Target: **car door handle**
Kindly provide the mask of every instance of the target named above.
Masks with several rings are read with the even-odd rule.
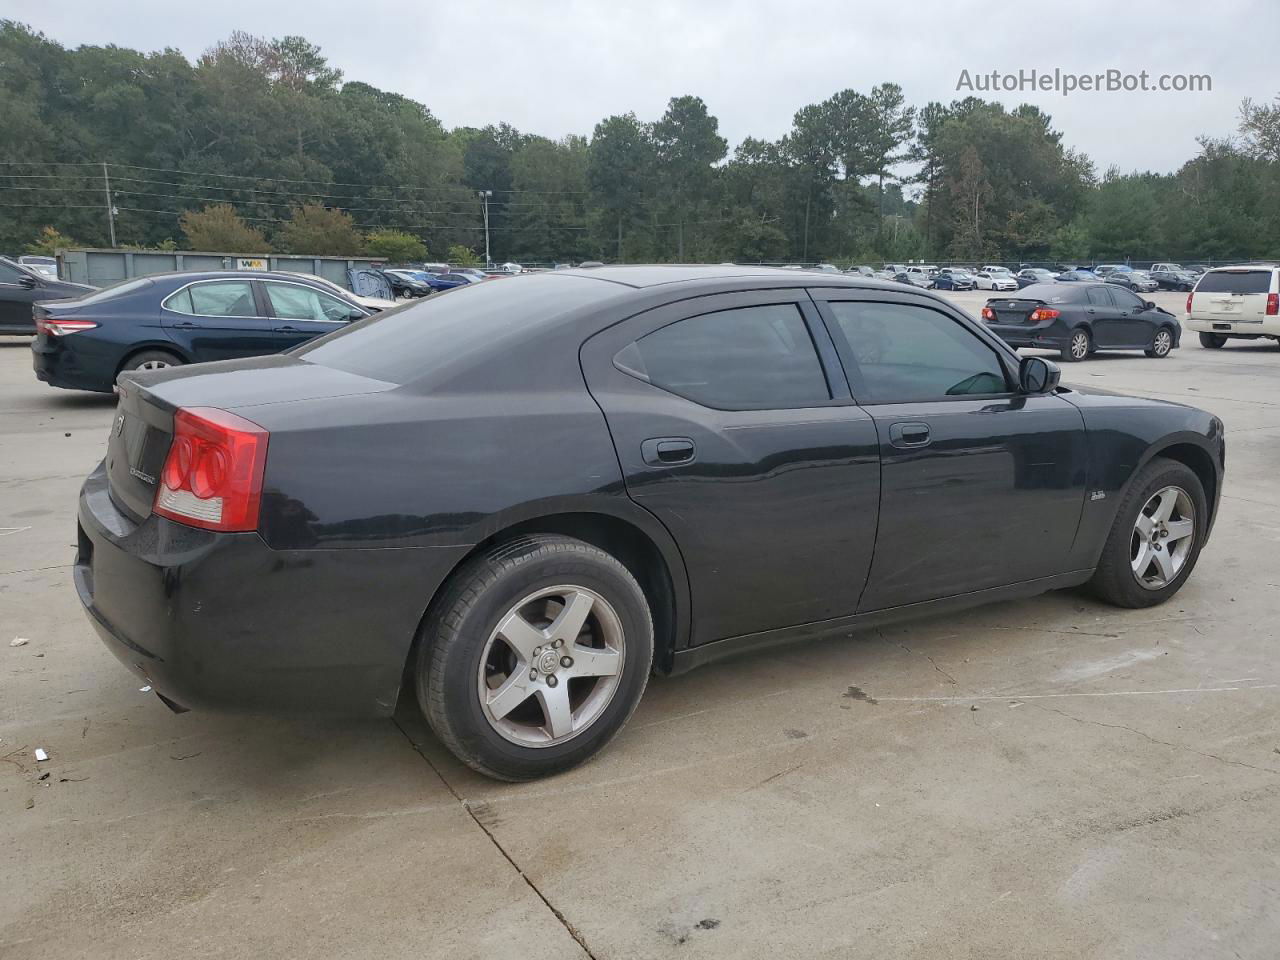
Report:
[[[195,322],[189,321],[183,321],[172,324],[173,327],[178,328],[192,328],[196,326]]]
[[[901,422],[890,425],[890,441],[893,446],[900,448],[913,448],[927,446],[931,440],[930,428],[928,424],[920,422]]]
[[[652,466],[670,466],[690,463],[695,459],[696,453],[695,443],[690,439],[682,437],[664,437],[645,440],[640,447],[644,462]]]
[[[275,332],[298,332],[296,328],[290,325],[287,325],[275,328]]]

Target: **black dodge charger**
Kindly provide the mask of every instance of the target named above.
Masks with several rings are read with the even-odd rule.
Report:
[[[653,672],[676,673],[736,651],[1088,583],[1101,598],[1127,608],[1163,603],[1185,583],[1212,528],[1224,472],[1223,423],[1196,408],[1059,387],[1056,366],[1038,356],[1021,359],[990,331],[931,293],[861,278],[751,268],[666,266],[570,270],[516,277],[364,320],[282,355],[123,375],[106,457],[81,490],[75,588],[109,649],[175,708],[312,710],[390,715],[407,680],[435,732],[464,762],[491,776],[519,781],[566,769],[598,752],[626,723]]]
[[[1180,345],[1181,327],[1177,317],[1116,284],[1079,282],[1070,284],[1044,283],[1030,285],[1011,295],[989,298],[980,314],[988,327],[1012,347],[1041,347],[1059,350],[1063,361],[1079,362],[1100,350],[1143,350],[1148,357],[1163,358]]]

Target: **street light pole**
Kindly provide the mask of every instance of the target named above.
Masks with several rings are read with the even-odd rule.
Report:
[[[489,224],[488,203],[493,194],[493,190],[483,190],[478,192],[478,196],[483,200],[483,210],[485,241],[485,259],[486,267],[492,266],[490,251]]]

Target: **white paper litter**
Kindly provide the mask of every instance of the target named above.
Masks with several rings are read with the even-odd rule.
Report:
[[[23,637],[16,637],[10,641],[9,646],[12,647],[19,647],[28,644],[30,639]]]
[[[34,754],[36,761],[40,762],[48,760],[48,753],[42,748],[35,748]]]

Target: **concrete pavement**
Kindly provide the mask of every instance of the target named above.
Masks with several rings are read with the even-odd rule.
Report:
[[[1169,360],[1107,355],[1065,369],[1067,381],[1199,404],[1228,425],[1228,479],[1216,532],[1189,583],[1171,603],[1151,611],[1117,611],[1071,591],[952,617],[766,651],[651,684],[631,724],[598,761],[556,779],[518,786],[492,783],[463,768],[435,742],[409,702],[393,721],[363,724],[171,714],[103,650],[79,609],[70,581],[76,488],[103,452],[113,402],[54,390],[33,380],[25,341],[0,342],[0,760],[0,957],[245,957],[1033,957],[1272,958],[1280,938],[1280,717],[1280,677],[1274,654],[1280,610],[1280,348],[1271,343],[1202,350],[1192,334]]]

